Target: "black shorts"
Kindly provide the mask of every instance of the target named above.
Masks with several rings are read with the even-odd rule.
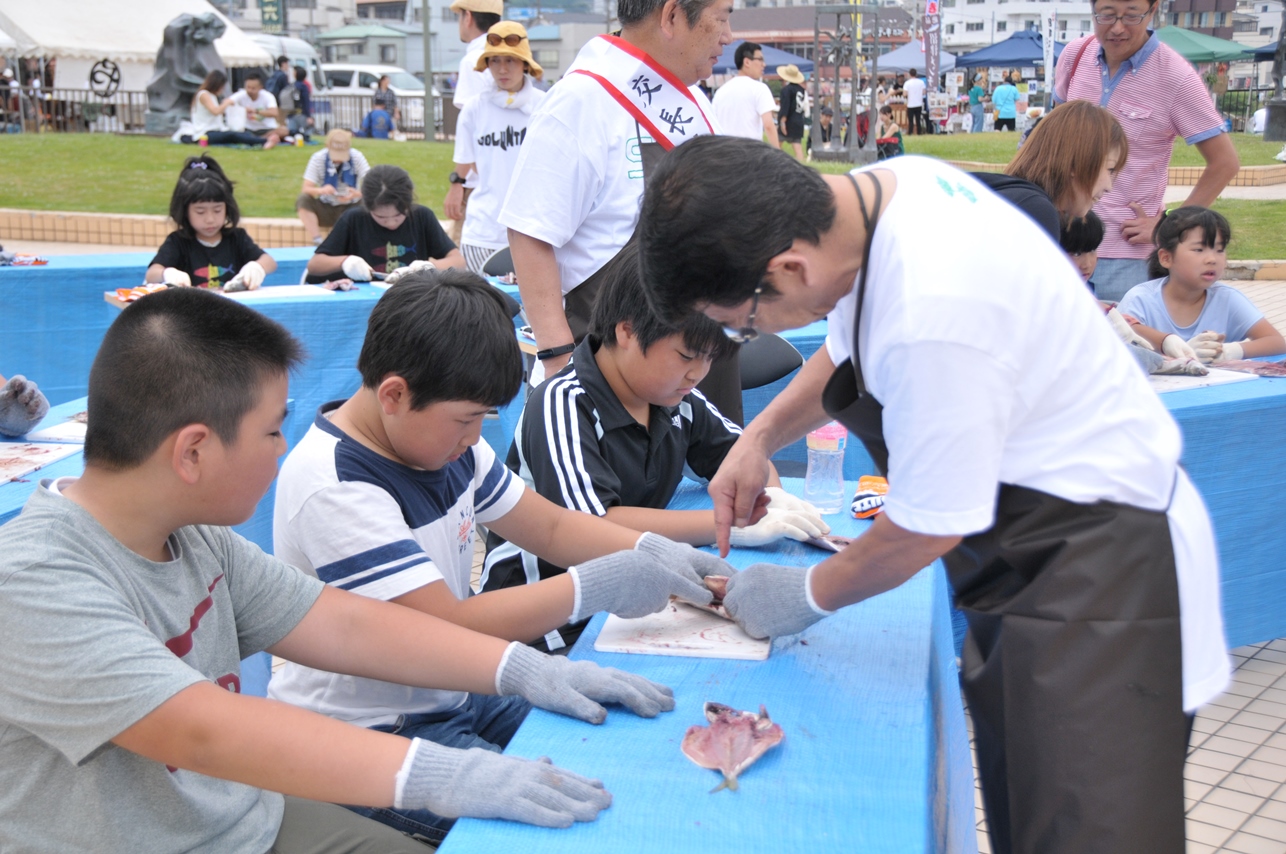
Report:
[[[994,130],[998,131],[1004,129],[1012,131],[1016,130],[1016,118],[996,118],[994,124]]]
[[[797,121],[788,121],[786,125],[786,132],[782,141],[793,143],[798,143],[802,142],[805,129],[805,124],[802,117]]]

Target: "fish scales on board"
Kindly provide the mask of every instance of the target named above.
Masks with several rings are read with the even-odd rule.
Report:
[[[727,788],[733,791],[738,790],[738,776],[768,750],[780,743],[784,737],[783,729],[770,719],[765,706],[761,705],[759,713],[738,710],[717,702],[705,702],[704,711],[709,722],[708,726],[694,725],[688,729],[681,746],[683,753],[698,766],[722,772],[724,779],[711,793]]]

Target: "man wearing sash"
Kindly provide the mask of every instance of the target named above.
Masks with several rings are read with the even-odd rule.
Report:
[[[533,383],[565,367],[576,342],[585,336],[599,271],[621,250],[634,233],[645,176],[663,153],[695,137],[717,132],[710,102],[695,84],[709,75],[724,46],[730,44],[732,0],[619,0],[620,36],[597,36],[582,48],[572,66],[533,115],[499,219],[506,226],[523,303],[535,336],[540,362]],[[740,391],[733,359],[732,394],[713,400],[725,415],[740,421]]]

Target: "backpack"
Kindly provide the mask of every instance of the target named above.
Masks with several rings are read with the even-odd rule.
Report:
[[[278,97],[278,104],[283,116],[289,116],[299,111],[298,100],[298,93],[294,83],[290,83],[282,89]]]

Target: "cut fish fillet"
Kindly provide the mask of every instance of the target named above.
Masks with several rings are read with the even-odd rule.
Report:
[[[694,725],[688,729],[681,746],[683,753],[700,767],[721,771],[725,779],[710,792],[716,792],[725,787],[736,792],[738,788],[737,777],[768,750],[782,741],[784,733],[780,726],[772,721],[762,704],[758,714],[748,711],[740,711],[719,703],[707,702],[704,707],[705,714],[710,723],[706,726]]]

